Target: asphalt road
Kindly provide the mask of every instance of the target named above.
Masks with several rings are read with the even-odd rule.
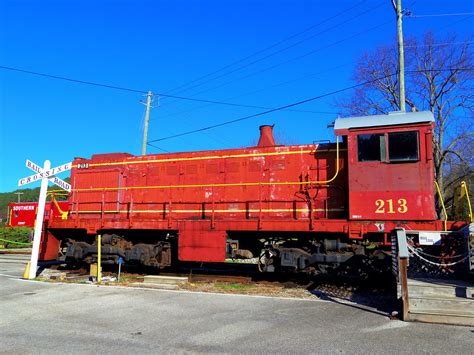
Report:
[[[58,284],[19,280],[25,266],[17,263],[3,263],[0,259],[0,353],[182,353],[326,353],[330,352],[361,353],[427,352],[432,353],[474,353],[474,328],[392,321],[378,312],[359,309],[356,305],[348,305],[319,300],[298,300],[260,297],[212,294],[71,284]]]

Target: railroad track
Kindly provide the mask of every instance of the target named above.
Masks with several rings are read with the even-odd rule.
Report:
[[[0,255],[7,255],[11,254],[16,255],[31,255],[31,249],[29,248],[24,248],[22,249],[0,249]]]
[[[26,254],[10,253],[0,253],[0,263],[12,263],[23,264],[27,264],[30,259],[30,256]]]

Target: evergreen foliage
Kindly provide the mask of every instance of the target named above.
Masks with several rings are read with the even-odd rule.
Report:
[[[21,202],[37,202],[39,197],[40,187],[30,189],[20,189],[10,192],[0,193],[0,225],[2,225],[6,222],[8,210],[8,204],[12,202],[18,202],[18,195],[15,194],[15,192],[21,192],[23,193],[20,197]],[[63,200],[67,200],[67,195],[63,195],[65,191],[61,189],[55,185],[48,186],[48,192],[55,191],[61,194],[54,197],[59,201]],[[63,180],[69,183],[70,179],[69,177]],[[50,198],[47,199],[50,200]]]

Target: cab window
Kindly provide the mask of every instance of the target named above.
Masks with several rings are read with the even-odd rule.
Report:
[[[385,138],[384,134],[362,134],[357,136],[358,152],[358,161],[362,162],[373,161],[384,161],[386,152],[385,151]]]
[[[388,145],[389,147],[388,152],[388,156],[390,161],[412,161],[419,160],[419,145],[418,132],[414,131],[409,132],[398,132],[388,133]]]
[[[419,160],[419,139],[417,131],[410,131],[408,132],[394,132],[383,134],[361,134],[357,136],[358,157],[358,161],[363,162],[372,162],[376,161],[385,162],[406,162]]]

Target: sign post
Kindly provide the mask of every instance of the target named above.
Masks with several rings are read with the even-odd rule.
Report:
[[[41,185],[35,226],[31,259],[29,265],[28,279],[34,279],[36,276],[40,243],[43,226],[43,222],[46,202],[48,182],[50,181],[65,190],[71,192],[71,186],[61,179],[54,176],[57,174],[71,169],[71,163],[64,164],[60,166],[51,169],[51,164],[49,160],[45,160],[43,168],[28,160],[26,161],[26,166],[37,174],[23,178],[18,181],[18,186],[23,186],[27,184],[41,180]]]
[[[33,244],[28,278],[33,280],[36,276],[38,257],[42,230],[47,191],[48,183],[48,179],[42,178],[39,199],[37,214],[35,224]],[[50,161],[46,160],[44,163],[44,170],[50,169]]]

